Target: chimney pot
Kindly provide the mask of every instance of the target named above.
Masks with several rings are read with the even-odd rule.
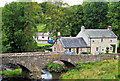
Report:
[[[81,28],[81,31],[85,31],[85,27],[83,25]]]
[[[58,36],[60,36],[60,32],[58,32]]]
[[[112,27],[110,26],[108,26],[108,30],[111,30],[112,32]]]

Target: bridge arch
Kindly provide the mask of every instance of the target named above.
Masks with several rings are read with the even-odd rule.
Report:
[[[12,63],[8,62],[10,63],[4,63],[4,65],[9,67],[9,68],[13,67],[11,68],[20,67],[22,69],[22,73],[21,76],[24,77],[29,77],[29,75],[31,72],[28,68],[23,65],[16,63]]]
[[[72,63],[65,60],[59,60],[61,61],[66,65],[64,66],[71,67],[75,68],[77,66],[73,64]]]

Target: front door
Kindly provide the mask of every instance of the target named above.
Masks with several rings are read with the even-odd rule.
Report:
[[[77,55],[79,52],[79,48],[77,48]]]

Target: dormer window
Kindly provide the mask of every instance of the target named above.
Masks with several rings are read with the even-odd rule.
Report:
[[[111,42],[113,42],[112,38],[110,41]]]

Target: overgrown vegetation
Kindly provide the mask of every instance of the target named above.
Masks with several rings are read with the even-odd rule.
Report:
[[[65,65],[62,65],[51,62],[52,63],[50,63],[43,68],[43,69],[47,70],[51,72],[61,72],[65,70],[66,70]]]
[[[17,76],[22,74],[22,69],[16,69],[12,71],[8,70],[4,70],[3,72],[0,72],[1,75],[4,76]]]
[[[120,75],[119,73],[118,75],[118,64],[118,60],[113,60],[115,59],[111,60],[107,60],[94,62],[88,63],[84,63],[78,62],[77,64],[77,68],[80,70],[75,69],[71,70],[66,73],[61,75],[60,78],[63,79],[115,79],[119,77],[117,76]]]

